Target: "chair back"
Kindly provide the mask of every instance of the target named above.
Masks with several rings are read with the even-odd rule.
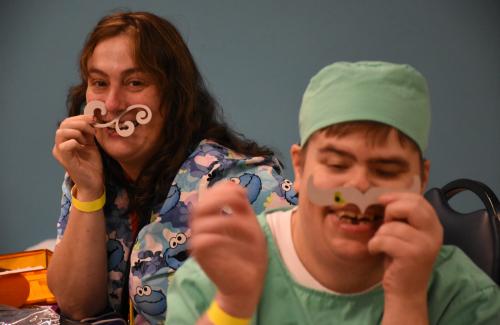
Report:
[[[441,188],[433,188],[427,191],[424,195],[427,200],[433,205],[439,217],[444,229],[444,244],[457,246],[465,252],[469,257],[474,262],[500,286],[500,204],[498,199],[490,188],[484,184],[480,182],[468,179],[459,179],[449,183]],[[463,191],[469,191],[477,195],[484,205],[483,209],[467,213],[462,213],[455,210],[450,206],[449,201],[452,197]]]

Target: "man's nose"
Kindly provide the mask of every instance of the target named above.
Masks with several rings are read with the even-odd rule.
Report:
[[[364,169],[360,168],[359,170],[355,170],[349,177],[349,179],[345,185],[347,187],[354,187],[364,193],[371,187],[371,184],[368,173],[369,172]]]

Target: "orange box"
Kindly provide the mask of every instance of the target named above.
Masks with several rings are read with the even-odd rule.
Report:
[[[0,255],[0,303],[4,303],[19,306],[23,305],[40,304],[52,304],[56,303],[55,297],[50,291],[47,284],[47,276],[46,278],[48,264],[52,255],[51,251],[44,249],[39,250],[27,251],[16,253]],[[26,286],[22,281],[27,282]]]

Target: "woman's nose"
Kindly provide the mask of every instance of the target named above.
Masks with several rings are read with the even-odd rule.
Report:
[[[106,107],[109,112],[115,113],[124,109],[123,104],[122,95],[121,97],[120,90],[116,87],[110,87],[110,88],[105,99],[105,103]]]

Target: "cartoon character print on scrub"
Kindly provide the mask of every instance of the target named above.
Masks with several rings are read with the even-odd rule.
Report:
[[[165,250],[164,255],[164,259],[167,266],[175,270],[177,270],[184,262],[188,257],[187,235],[181,232],[180,232],[169,238],[169,247]]]
[[[160,210],[160,214],[163,215],[170,211],[171,210],[178,204],[180,197],[180,190],[178,186],[174,183],[173,183],[167,195],[167,197],[161,209]]]
[[[133,298],[134,303],[141,312],[149,315],[154,316],[160,315],[164,313],[166,309],[166,297],[164,293],[160,290],[154,290],[149,286],[147,285],[143,287],[137,287],[136,292]]]
[[[107,247],[108,265],[107,267],[108,271],[117,271],[120,269],[120,265],[124,260],[125,253],[124,252],[123,246],[120,241],[119,241],[115,239],[108,239],[107,243]]]
[[[244,174],[238,177],[232,177],[230,180],[235,183],[238,184],[246,189],[248,199],[250,203],[254,202],[258,196],[262,188],[262,183],[259,176],[252,174],[248,173],[244,173]]]
[[[266,202],[264,202],[264,206],[266,210],[276,209],[288,204],[289,205],[298,205],[298,194],[295,190],[291,181],[287,179],[282,179],[279,184],[279,186],[274,189],[267,197]]]
[[[168,275],[180,267],[188,257],[187,248],[187,240],[190,235],[190,230],[186,227],[181,231],[171,231],[171,229],[181,229],[176,227],[171,223],[167,222],[166,224],[156,223],[152,223],[149,231],[143,238],[149,245],[151,249],[142,250],[138,251],[136,261],[132,256],[131,279],[131,292],[136,294],[131,297],[137,311],[150,321],[159,318],[159,315],[163,315],[167,307],[166,299],[161,298],[166,295],[166,293],[169,283]]]
[[[297,205],[298,203],[298,194],[293,187],[293,183],[287,179],[284,179],[280,184],[281,193],[286,200],[291,204],[293,205]]]
[[[142,251],[138,253],[138,259],[135,263],[131,268],[131,272],[134,276],[143,277],[149,274],[153,274],[163,267],[167,266],[164,259],[161,251],[155,251],[145,250],[147,251]]]
[[[190,235],[189,229],[185,232],[171,233],[168,227],[161,229],[162,233],[161,237],[167,239],[168,237],[168,245],[165,251],[152,251],[148,250],[138,252],[138,259],[132,267],[131,273],[135,277],[142,279],[147,285],[136,287],[132,300],[135,305],[137,310],[147,319],[163,314],[167,307],[164,290],[168,289],[168,278],[158,276],[165,273],[160,271],[163,267],[166,270],[177,270],[184,262],[188,258],[187,245],[187,240]],[[151,243],[155,238],[147,237]],[[155,231],[160,230],[160,227],[155,227]]]
[[[189,211],[192,207],[210,186],[221,180],[228,180],[239,184],[247,189],[247,197],[256,213],[260,213],[268,206],[279,207],[292,204],[286,198],[281,185],[285,180],[280,174],[282,169],[275,158],[253,157],[246,157],[238,154],[214,142],[203,140],[183,164],[175,178],[164,203],[154,210],[150,224],[146,225],[140,232],[131,254],[131,271],[129,281],[129,291],[136,311],[153,324],[163,323],[165,319],[165,313],[168,309],[167,301],[161,297],[166,296],[170,280],[174,273],[188,258],[188,245],[191,234],[188,225]]]

